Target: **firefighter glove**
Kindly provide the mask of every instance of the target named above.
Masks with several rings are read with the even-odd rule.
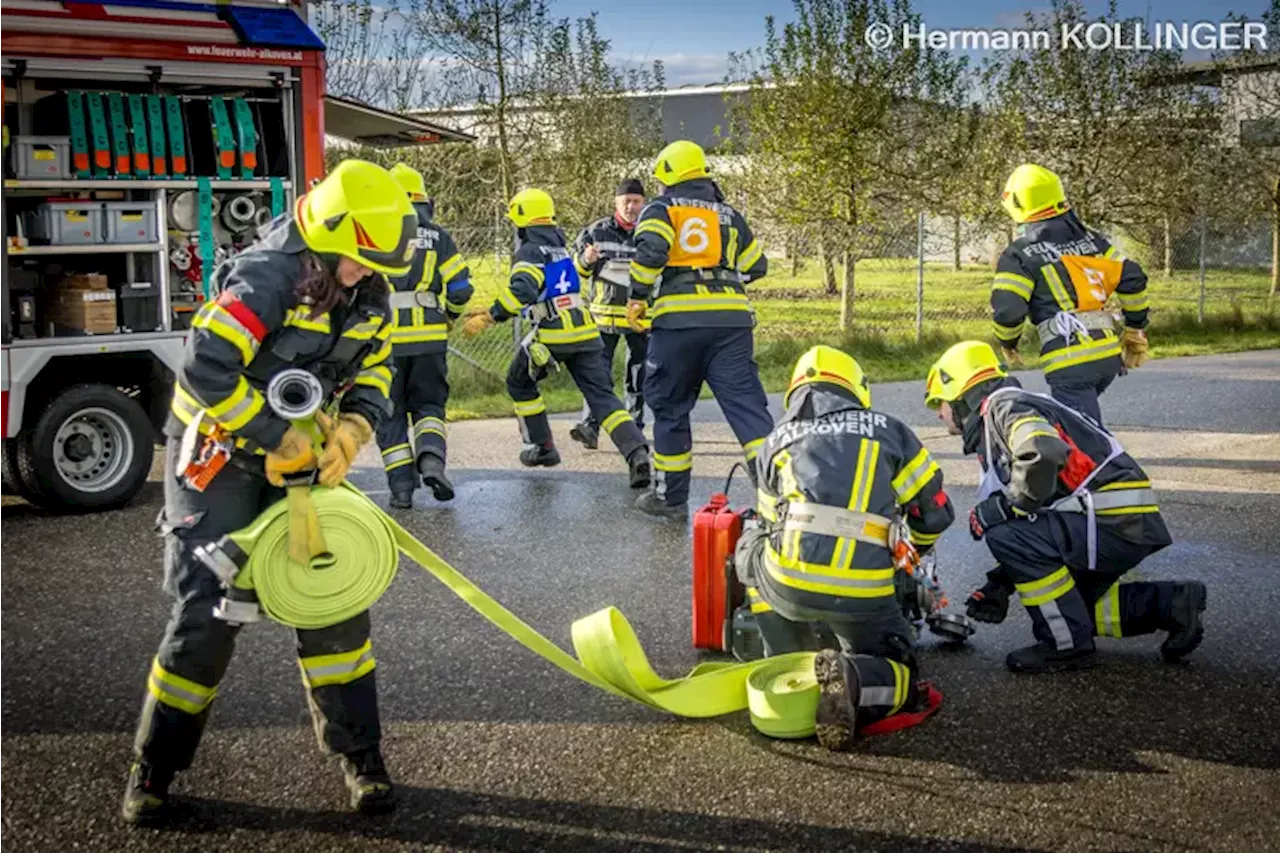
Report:
[[[966,614],[974,620],[994,624],[1002,623],[1007,615],[1011,592],[1010,586],[990,579],[986,584],[971,593],[966,601]]]
[[[971,510],[969,519],[971,536],[975,540],[981,540],[986,532],[993,527],[1011,520],[1017,514],[1006,496],[1001,492],[997,492],[980,502]]]
[[[589,244],[582,250],[581,258],[582,262],[586,266],[594,265],[599,258],[599,248],[594,244]]]
[[[364,417],[353,412],[344,412],[333,418],[322,412],[317,412],[316,419],[325,436],[325,447],[318,461],[320,485],[334,487],[340,484],[345,478],[361,447],[372,438],[373,428]]]
[[[646,314],[647,306],[644,301],[632,299],[628,301],[626,311],[626,316],[629,327],[636,333],[641,333],[645,331],[642,321]]]
[[[494,324],[492,316],[487,312],[479,312],[467,316],[462,326],[462,331],[463,335],[469,338],[477,335]]]
[[[285,476],[316,467],[317,461],[311,438],[298,428],[291,425],[287,429],[278,447],[265,455],[265,470],[268,481],[275,486],[283,486]]]
[[[1126,369],[1132,369],[1140,367],[1149,360],[1149,344],[1144,330],[1132,328],[1124,328],[1121,341],[1122,351],[1122,361]]]

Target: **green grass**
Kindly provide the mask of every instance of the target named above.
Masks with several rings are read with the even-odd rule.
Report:
[[[765,389],[776,392],[786,387],[794,361],[808,348],[822,342],[854,353],[873,382],[923,379],[931,362],[950,344],[967,338],[990,340],[988,295],[992,273],[988,266],[967,266],[958,271],[940,263],[925,265],[924,331],[921,341],[915,339],[917,272],[914,260],[874,259],[857,264],[853,330],[839,331],[840,297],[824,294],[820,264],[811,261],[793,278],[785,261],[774,263],[774,274],[749,288],[757,312],[756,355]],[[1205,323],[1197,322],[1199,283],[1196,272],[1177,272],[1173,277],[1153,276],[1148,286],[1153,307],[1149,332],[1154,358],[1221,353],[1280,347],[1280,306],[1268,301],[1269,279],[1265,271],[1210,271],[1205,278]],[[511,405],[499,380],[467,366],[456,370],[449,415],[452,420],[511,415]],[[492,371],[503,373],[511,353],[510,331],[499,329],[464,347],[483,347],[467,351]],[[505,271],[490,259],[472,265],[477,307],[488,306],[505,280]],[[550,411],[569,411],[581,407],[581,397],[564,374],[543,383],[543,395]],[[1026,367],[1037,367],[1034,332],[1023,336],[1020,350]],[[618,350],[614,376],[621,376],[622,347]]]

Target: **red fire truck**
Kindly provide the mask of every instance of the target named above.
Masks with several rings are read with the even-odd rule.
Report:
[[[5,146],[2,386],[3,458],[10,487],[37,504],[54,509],[97,509],[123,505],[141,488],[151,470],[155,437],[169,406],[174,371],[181,362],[185,330],[208,291],[213,264],[253,239],[256,228],[290,205],[295,192],[323,174],[324,46],[307,24],[301,2],[190,3],[165,0],[6,0],[0,10]]]

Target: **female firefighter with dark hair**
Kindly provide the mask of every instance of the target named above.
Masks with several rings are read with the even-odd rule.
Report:
[[[163,818],[171,779],[190,765],[242,623],[256,617],[256,605],[226,600],[220,578],[196,556],[197,549],[245,526],[282,496],[285,477],[315,476],[322,486],[340,485],[357,453],[389,411],[391,315],[385,276],[405,273],[416,217],[405,194],[389,173],[372,163],[346,160],[297,202],[294,212],[272,221],[258,243],[219,267],[214,276],[219,297],[203,306],[193,323],[166,428],[165,508],[158,523],[166,541],[164,589],[176,603],[151,668],[122,812],[127,822],[153,822]],[[298,656],[318,739],[326,749],[341,756],[353,807],[362,812],[384,811],[393,805],[391,784],[380,755],[380,730],[368,612],[329,628],[297,631]],[[317,416],[326,438],[318,456],[309,436],[273,411],[264,393],[272,378],[288,368],[301,368],[318,379],[326,400],[339,400],[335,417]]]

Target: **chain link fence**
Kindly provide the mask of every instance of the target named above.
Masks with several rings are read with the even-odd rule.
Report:
[[[945,218],[923,216],[907,218],[893,226],[861,229],[850,252],[837,251],[816,232],[798,233],[756,224],[770,260],[769,275],[747,288],[757,315],[756,339],[762,345],[797,346],[874,338],[902,343],[990,337],[989,293],[995,262],[1012,236],[1010,230],[985,228]],[[1139,229],[1146,239],[1122,233],[1112,235],[1118,247],[1148,272],[1152,322],[1181,328],[1225,319],[1237,329],[1254,322],[1272,328],[1280,321],[1272,284],[1270,223],[1218,228],[1211,224]],[[453,334],[451,348],[457,384],[484,392],[502,390],[507,367],[518,343],[520,330],[506,323],[469,340]],[[489,306],[509,275],[511,228],[497,222],[494,227],[452,232],[471,269],[476,292],[471,309]]]

